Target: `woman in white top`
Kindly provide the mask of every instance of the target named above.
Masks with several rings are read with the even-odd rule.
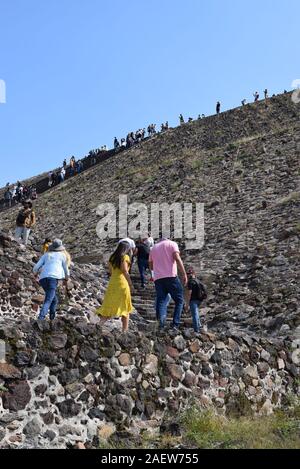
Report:
[[[39,282],[45,292],[45,300],[38,318],[40,320],[44,320],[50,310],[50,320],[55,320],[56,310],[58,304],[58,300],[56,292],[58,286],[58,282],[63,279],[66,284],[69,277],[69,270],[65,252],[65,248],[61,240],[57,239],[50,245],[48,252],[44,254],[34,268],[33,271],[39,279]]]

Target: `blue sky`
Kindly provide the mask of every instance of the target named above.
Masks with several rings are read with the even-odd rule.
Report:
[[[266,86],[273,94],[291,88],[292,80],[300,78],[299,61],[299,30],[300,4],[298,0],[137,0],[0,0],[0,79],[5,81],[7,89],[6,104],[0,104],[0,185],[37,174],[60,165],[63,159],[73,154],[77,157],[85,155],[89,150],[106,144],[111,146],[114,136],[120,137],[151,122],[160,123],[168,119],[171,125],[177,125],[179,113],[195,117],[200,113],[210,114],[214,112],[216,101],[221,100],[223,109],[236,107],[243,98],[252,99],[252,93],[257,89],[262,92]]]

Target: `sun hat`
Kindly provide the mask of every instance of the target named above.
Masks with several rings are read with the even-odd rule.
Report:
[[[60,252],[65,250],[65,246],[64,248],[63,243],[60,239],[55,239],[49,247],[49,251],[54,252]]]

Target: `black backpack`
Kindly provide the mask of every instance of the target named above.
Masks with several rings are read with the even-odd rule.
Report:
[[[138,254],[142,254],[142,257],[147,258],[145,257],[149,258],[150,252],[150,247],[147,245],[143,243],[142,244],[137,246],[138,250]]]
[[[197,287],[197,299],[202,302],[203,301],[207,298],[207,293],[205,288],[203,284],[197,279],[193,279],[194,282]]]
[[[26,215],[25,213],[21,211],[18,215],[16,220],[16,224],[19,226],[20,226],[24,225],[26,220],[28,217],[28,212]]]

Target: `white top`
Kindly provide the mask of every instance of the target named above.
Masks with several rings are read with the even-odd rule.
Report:
[[[67,264],[66,255],[62,252],[48,252],[43,255],[36,265],[34,267],[33,272],[36,273],[41,270],[40,280],[46,278],[52,278],[60,280],[64,279],[70,275],[69,270]]]

